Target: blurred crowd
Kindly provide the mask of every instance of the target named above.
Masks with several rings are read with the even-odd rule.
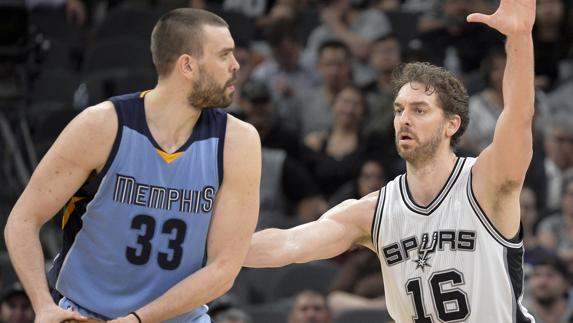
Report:
[[[258,229],[273,227],[286,228],[316,219],[326,210],[344,200],[365,196],[406,170],[394,146],[392,70],[403,62],[426,61],[449,69],[463,81],[470,95],[470,125],[457,150],[459,156],[477,156],[492,141],[497,118],[503,108],[502,79],[505,65],[504,38],[483,25],[469,24],[464,19],[471,12],[491,13],[497,6],[496,0],[181,0],[4,0],[0,2],[0,155],[2,159],[0,197],[0,223],[4,223],[13,203],[25,185],[34,167],[66,123],[84,108],[114,95],[148,89],[156,82],[149,51],[149,35],[158,16],[170,9],[186,6],[211,10],[229,22],[236,46],[235,55],[240,64],[234,101],[227,111],[255,126],[261,136],[263,151],[261,206]],[[569,293],[573,279],[573,0],[537,0],[537,16],[534,28],[536,103],[533,158],[520,199],[525,249],[526,290],[524,302],[539,322],[573,322],[573,295]],[[363,315],[384,315],[385,303],[379,261],[373,253],[355,249],[328,262],[308,265],[302,273],[318,272],[316,277],[291,278],[292,267],[280,270],[243,270],[230,293],[212,304],[212,316],[217,323],[278,322],[345,322],[345,314],[361,310]],[[3,251],[0,318],[2,322],[33,322],[33,313]],[[41,235],[46,259],[52,259],[61,244],[57,216]],[[281,279],[301,280],[300,288],[279,294]]]

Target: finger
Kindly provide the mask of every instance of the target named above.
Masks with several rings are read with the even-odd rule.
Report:
[[[471,23],[481,23],[485,24],[489,26],[489,24],[491,16],[479,13],[474,13],[467,16],[467,21]]]

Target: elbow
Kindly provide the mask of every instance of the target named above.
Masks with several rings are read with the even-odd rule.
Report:
[[[218,295],[215,297],[219,297],[223,295],[231,289],[238,274],[242,266],[234,264],[228,263],[213,264],[215,271],[213,277],[215,277],[215,293]]]

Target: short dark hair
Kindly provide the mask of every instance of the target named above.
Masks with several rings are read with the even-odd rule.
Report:
[[[204,10],[188,8],[180,8],[171,11],[163,15],[156,24],[151,35],[151,50],[153,62],[159,76],[165,76],[171,72],[174,63],[181,54],[188,54],[196,58],[201,58],[203,54],[202,37],[202,27],[205,25],[229,27],[225,20],[215,14]]]
[[[338,40],[328,40],[321,43],[318,50],[318,56],[320,57],[324,51],[324,50],[329,49],[340,49],[344,51],[347,58],[349,59],[353,56],[352,55],[348,46],[342,42]]]
[[[418,82],[424,84],[427,92],[436,92],[442,108],[446,116],[458,115],[461,119],[461,123],[459,129],[451,138],[450,146],[454,147],[466,130],[469,123],[469,97],[466,90],[460,81],[452,74],[445,69],[426,62],[415,62],[401,65],[394,70],[392,78],[392,83],[394,98],[403,86],[412,82]]]
[[[570,278],[570,274],[566,264],[559,256],[555,254],[548,250],[540,256],[533,263],[533,267],[544,266],[548,266],[552,268],[560,274],[567,280]]]

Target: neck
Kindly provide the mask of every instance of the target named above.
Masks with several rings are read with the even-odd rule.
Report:
[[[406,178],[412,197],[417,204],[424,206],[428,206],[441,190],[451,173],[455,164],[457,157],[447,146],[448,151],[443,151],[444,148],[440,148],[441,152],[439,150],[432,158],[416,163],[407,162],[407,176]]]
[[[201,114],[201,108],[193,107],[189,105],[187,98],[187,93],[179,86],[174,86],[167,80],[161,82],[145,96],[145,113],[148,126],[154,138],[164,151],[170,153],[176,150],[188,139],[192,132],[193,128]]]
[[[343,136],[352,135],[356,135],[358,132],[355,126],[353,125],[349,125],[347,126],[335,126],[332,131],[333,136],[334,135]]]
[[[559,322],[559,319],[563,314],[566,309],[566,302],[564,298],[560,298],[549,304],[544,304],[536,303],[535,305],[537,314],[542,318],[544,322]]]

